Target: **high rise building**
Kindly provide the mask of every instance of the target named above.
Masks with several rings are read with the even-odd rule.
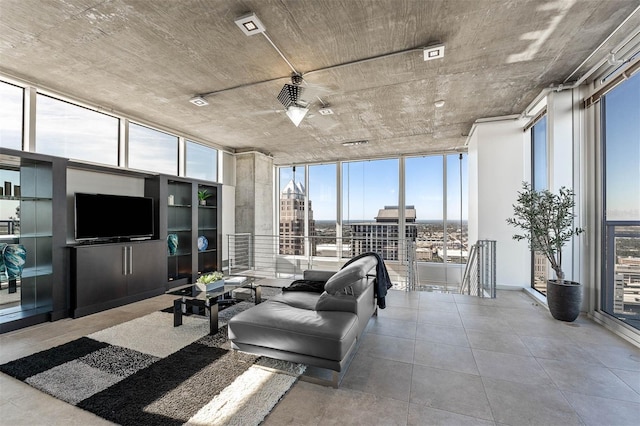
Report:
[[[379,210],[378,215],[375,217],[376,223],[361,223],[351,224],[352,246],[352,251],[354,256],[366,252],[375,252],[379,254],[386,260],[398,260],[402,257],[400,240],[410,239],[414,242],[417,236],[416,219],[416,211],[414,205],[405,206],[405,230],[404,235],[399,235],[399,210],[398,206],[384,206],[384,208]]]
[[[305,254],[305,197],[306,194],[304,186],[299,182],[295,182],[292,178],[282,191],[280,195],[279,244],[280,254],[299,255]],[[308,215],[308,225],[309,229],[308,234],[310,237],[315,236],[315,222],[313,218],[313,212],[310,199],[308,205],[309,210]],[[315,241],[311,237],[310,244],[311,255],[315,255]]]

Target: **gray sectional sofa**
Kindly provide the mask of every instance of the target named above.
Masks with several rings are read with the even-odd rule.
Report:
[[[304,291],[286,291],[233,317],[228,324],[228,333],[232,348],[242,351],[284,360],[301,363],[311,366],[332,370],[332,385],[339,386],[339,373],[345,369],[370,318],[377,312],[376,299],[376,270],[378,259],[372,256],[365,256],[355,260],[337,272],[315,271],[304,271],[304,280],[313,281],[325,281],[323,293]]]

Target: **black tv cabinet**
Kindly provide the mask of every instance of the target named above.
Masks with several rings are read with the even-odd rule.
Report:
[[[115,243],[80,245],[72,247],[72,301],[73,317],[83,316],[148,298],[164,293],[166,280],[163,261],[166,255],[166,242],[162,240],[146,240]]]

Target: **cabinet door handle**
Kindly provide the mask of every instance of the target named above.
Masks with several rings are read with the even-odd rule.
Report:
[[[128,264],[127,266],[128,261],[127,254],[127,248],[128,247],[124,246],[122,248],[122,262],[123,268],[122,273],[123,275],[127,275],[128,269]]]
[[[128,270],[129,275],[133,274],[133,270],[132,265],[133,261],[132,257],[132,253],[133,247],[131,246],[127,249],[129,249]]]

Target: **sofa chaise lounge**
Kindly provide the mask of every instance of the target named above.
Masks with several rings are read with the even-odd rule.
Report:
[[[383,286],[384,294],[380,294],[376,285],[379,261],[384,265],[379,257],[365,255],[351,261],[338,272],[318,271],[305,271],[303,279],[308,282],[325,282],[322,293],[307,291],[286,291],[235,316],[228,322],[228,333],[232,348],[242,351],[331,370],[332,374],[331,384],[337,388],[341,372],[346,369],[371,316],[377,313],[376,294],[383,300],[387,286]]]

